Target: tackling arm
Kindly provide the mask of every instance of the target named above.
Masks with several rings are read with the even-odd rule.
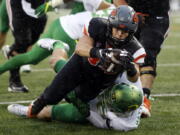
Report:
[[[127,115],[125,118],[124,115],[121,119],[121,116],[117,116],[112,112],[107,112],[106,117],[108,118],[103,118],[100,114],[96,112],[91,110],[90,112],[90,116],[88,117],[87,118],[88,121],[95,126],[99,128],[114,129],[114,130],[125,131],[129,131],[135,129],[139,126],[140,120],[140,109],[138,109],[133,112],[131,113],[133,114]]]
[[[80,38],[76,46],[75,53],[81,56],[90,57],[90,51],[93,47],[94,41],[91,37],[85,35],[81,38]]]
[[[136,109],[135,111],[131,112],[133,114],[130,114],[125,117],[118,116],[116,115],[112,112],[107,112],[107,115],[106,115],[109,119],[110,122],[109,123],[110,127],[115,130],[125,131],[129,131],[135,129],[139,126],[140,122],[140,108]]]
[[[133,66],[131,70],[130,68],[131,71],[128,72],[127,70],[127,76],[129,81],[134,82],[136,82],[138,79],[140,75],[139,70],[139,66],[137,64],[133,64],[135,65],[131,65]],[[133,73],[133,75],[130,74]]]

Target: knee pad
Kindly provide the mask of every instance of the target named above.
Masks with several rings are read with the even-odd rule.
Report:
[[[157,73],[156,72],[157,63],[156,60],[156,56],[152,54],[154,53],[149,51],[150,52],[146,55],[144,63],[140,65],[141,68],[150,67],[154,68],[152,69],[154,70],[149,70],[141,71],[140,73],[141,75],[146,74],[150,74],[154,76],[156,76]]]
[[[154,76],[155,78],[157,74],[156,69],[157,68],[153,68],[153,70],[144,70],[140,71],[140,75],[148,74]],[[141,68],[144,67],[145,68],[147,66],[141,66]]]

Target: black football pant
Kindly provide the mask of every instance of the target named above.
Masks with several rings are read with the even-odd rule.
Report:
[[[118,74],[114,75],[110,75],[104,74],[104,72],[98,67],[97,67],[90,65],[86,58],[82,58],[82,57],[75,54],[71,58],[68,62],[62,69],[55,77],[51,84],[47,87],[41,97],[45,100],[46,104],[56,104],[64,98],[69,91],[75,90],[77,95],[82,101],[87,102],[92,99],[96,97],[102,90],[113,85],[116,78],[117,78]]]

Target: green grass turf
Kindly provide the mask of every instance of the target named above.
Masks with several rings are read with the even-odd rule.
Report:
[[[51,135],[90,135],[120,135],[118,134],[127,135],[180,135],[180,115],[179,111],[180,101],[180,97],[155,97],[155,99],[152,103],[152,117],[146,119],[142,119],[139,128],[136,130],[125,133],[121,132],[98,129],[88,124],[83,125],[77,124],[57,122],[46,122],[38,120],[22,118],[12,115],[7,112],[7,105],[0,105],[0,135]],[[172,64],[180,64],[180,45],[180,22],[177,21],[180,17],[177,12],[177,14],[171,16],[171,28],[169,36],[165,42],[161,52],[158,58],[158,65],[157,69],[158,73],[152,92],[153,94],[166,93],[180,93],[180,66]],[[22,73],[22,79],[25,84],[30,88],[30,93],[11,93],[7,92],[8,80],[8,72],[0,76],[0,102],[26,100],[31,100],[37,97],[43,91],[45,87],[49,85],[55,74],[56,73],[50,71],[46,72],[42,71],[43,72],[33,72],[29,74]],[[33,69],[49,68],[48,59],[33,67]],[[9,32],[7,40],[7,44],[12,44],[13,38]],[[48,25],[57,15],[50,13]],[[0,53],[0,64],[6,61]],[[162,66],[165,64],[171,64],[168,66]]]

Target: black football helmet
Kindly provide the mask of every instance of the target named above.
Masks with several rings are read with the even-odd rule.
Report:
[[[116,48],[120,48],[130,40],[131,40],[134,34],[137,30],[138,26],[138,18],[136,14],[136,13],[133,8],[127,5],[122,5],[112,11],[108,18],[108,24],[107,41],[112,47]],[[117,28],[129,33],[128,37],[122,40],[123,39],[119,39],[112,36],[112,29],[113,27]]]

